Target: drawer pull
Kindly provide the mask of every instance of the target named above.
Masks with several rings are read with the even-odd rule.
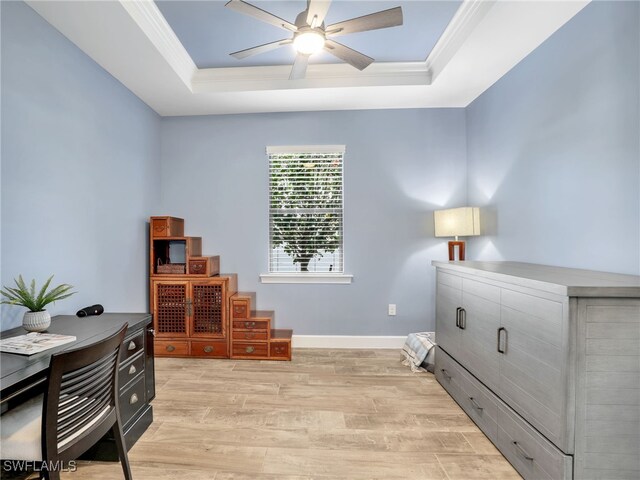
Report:
[[[247,346],[249,347],[245,347],[247,348],[245,349],[246,353],[253,353],[255,349],[255,348],[251,346]]]
[[[129,403],[132,405],[138,402],[139,400],[139,399],[136,393],[133,393],[130,398]]]
[[[471,403],[474,408],[480,411],[483,411],[483,407],[481,407],[473,397],[469,397],[469,399]]]
[[[157,232],[161,232],[165,230],[166,226],[162,225],[158,225],[154,226],[154,231]]]
[[[255,328],[256,324],[255,322],[247,322],[249,321],[245,322],[245,327],[248,328]]]
[[[255,333],[247,332],[249,333],[245,333],[245,338],[247,339],[251,339],[255,338],[256,334]]]
[[[203,269],[203,265],[201,264],[192,264],[192,270],[195,271],[201,271]]]
[[[505,354],[506,352],[507,332],[506,328],[503,327],[499,327],[497,331],[497,349],[498,353]],[[505,337],[504,348],[500,348],[502,347],[502,333],[503,331],[505,333]]]
[[[133,365],[131,365],[129,369],[128,373],[131,375],[135,374],[137,371],[136,367]]]
[[[452,378],[452,376],[448,374],[447,370],[445,369],[441,369],[441,371],[443,375],[447,380],[451,380]]]
[[[284,353],[285,351],[285,347],[277,346],[275,348],[275,353],[280,354]]]
[[[169,352],[173,352],[175,350],[175,346],[171,345],[167,345],[169,346],[166,346],[166,350]]]
[[[205,353],[210,353],[214,350],[213,346],[208,345],[203,348],[203,349]]]
[[[136,349],[137,347],[135,342],[134,341],[130,341],[128,347],[127,346],[128,351],[132,351]]]
[[[148,331],[151,335],[151,336],[155,337],[156,335],[156,330],[152,328],[150,329],[148,329]]]
[[[535,459],[529,455],[520,445],[517,441],[512,441],[513,445],[515,446],[517,451],[527,460],[532,461]]]

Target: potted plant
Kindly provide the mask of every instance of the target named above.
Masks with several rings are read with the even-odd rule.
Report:
[[[28,288],[21,275],[17,279],[13,279],[17,288],[5,287],[0,293],[4,298],[0,303],[4,304],[24,306],[28,309],[23,318],[23,326],[27,331],[38,332],[46,330],[51,325],[51,317],[49,312],[45,308],[48,304],[68,297],[77,292],[70,292],[73,286],[66,284],[62,284],[49,290],[49,286],[53,278],[53,274],[44,284],[37,294],[35,279],[31,281],[30,285]]]

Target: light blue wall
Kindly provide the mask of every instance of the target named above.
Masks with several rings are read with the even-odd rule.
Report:
[[[1,154],[2,285],[8,285],[19,274],[42,281],[54,273],[55,281],[75,284],[78,294],[51,307],[51,313],[74,313],[80,307],[99,302],[109,311],[147,311],[147,249],[145,221],[157,203],[160,118],[112,77],[85,55],[24,3],[1,2],[2,107]],[[23,309],[4,307],[2,314],[2,330],[20,324]]]
[[[640,274],[640,113],[639,34],[640,3],[636,2],[593,2],[467,108],[469,203],[484,207],[489,235],[471,241],[471,257],[479,259],[505,259],[635,274]]]
[[[186,234],[203,237],[203,254],[220,254],[223,271],[238,272],[240,289],[257,291],[259,308],[276,310],[278,326],[294,328],[296,334],[402,335],[434,328],[434,274],[430,262],[432,258],[446,258],[446,245],[442,240],[433,238],[432,209],[464,204],[466,196],[466,159],[464,113],[462,109],[430,110],[326,112],[166,118],[162,120],[162,207],[155,214],[184,217]],[[345,271],[355,276],[352,285],[260,285],[258,275],[267,271],[268,237],[268,163],[264,147],[270,145],[345,144]],[[397,317],[386,316],[388,303],[397,303]]]

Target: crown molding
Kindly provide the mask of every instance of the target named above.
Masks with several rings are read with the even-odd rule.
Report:
[[[243,91],[279,90],[318,88],[330,88],[411,85],[429,85],[431,81],[431,76],[424,62],[392,62],[388,63],[375,63],[371,65],[364,71],[359,71],[346,64],[327,64],[309,65],[305,79],[289,80],[291,65],[248,67],[215,68],[197,70],[192,80],[192,92],[197,93],[203,93]]]
[[[162,14],[153,0],[119,0],[122,6],[178,76],[188,88],[192,89],[192,79],[198,69],[190,56]]]
[[[432,81],[434,81],[468,38],[496,2],[496,0],[464,0],[460,7],[456,12],[427,58],[425,63],[427,69],[431,75]]]

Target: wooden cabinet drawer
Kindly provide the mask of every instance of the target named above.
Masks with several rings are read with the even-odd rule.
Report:
[[[258,330],[268,330],[270,327],[268,320],[233,320],[233,328],[237,329]]]
[[[143,352],[141,352],[129,361],[121,365],[119,369],[118,376],[119,385],[121,390],[137,377],[139,374],[145,370],[145,356]]]
[[[152,237],[180,237],[184,235],[184,220],[176,217],[151,217],[151,233]]]
[[[232,317],[235,319],[245,319],[249,318],[250,311],[249,302],[246,300],[232,300]]]
[[[503,454],[525,480],[563,480],[572,478],[572,456],[565,455],[508,407],[501,403],[498,412],[498,440],[497,444]]]
[[[126,425],[133,417],[138,410],[145,406],[146,402],[145,395],[145,383],[144,374],[130,386],[124,389],[119,396],[119,405],[122,424]]]
[[[498,399],[476,379],[467,372],[454,360],[438,347],[436,354],[436,378],[470,417],[495,444],[497,436]]]
[[[269,355],[271,358],[275,358],[290,359],[290,342],[271,342],[269,348],[270,352]]]
[[[157,340],[155,342],[155,354],[158,356],[170,356],[174,355],[176,356],[189,355],[189,342],[185,341]]]
[[[144,331],[140,330],[133,335],[125,338],[121,347],[120,354],[120,362],[123,362],[134,355],[144,350]]]
[[[233,342],[233,355],[237,357],[268,357],[268,343],[243,343]]]
[[[227,344],[226,339],[222,341],[191,341],[191,356],[216,357],[220,357],[224,358],[228,356],[227,353]]]
[[[245,330],[234,330],[232,334],[234,340],[242,340],[257,341],[264,340],[264,341],[268,340],[268,331],[264,330],[249,331]]]
[[[211,256],[209,257],[192,257],[188,259],[188,274],[193,275],[200,275],[209,277],[212,276],[219,275],[220,271],[220,256]]]

